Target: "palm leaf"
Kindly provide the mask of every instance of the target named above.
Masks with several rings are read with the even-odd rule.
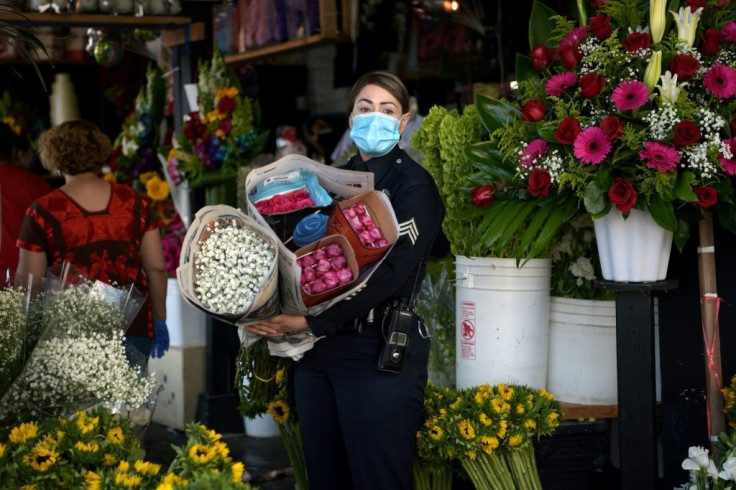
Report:
[[[515,119],[521,116],[519,109],[512,105],[500,100],[480,94],[476,95],[476,104],[481,121],[488,132],[492,133],[500,127],[510,123]]]
[[[44,80],[34,56],[40,50],[50,61],[50,56],[42,42],[37,38],[29,28],[17,25],[11,21],[0,20],[0,37],[9,40],[22,60],[29,62],[33,67],[45,91],[46,87]],[[26,15],[11,8],[0,6],[0,13],[8,13],[17,15],[18,22],[31,23],[30,19]],[[16,76],[20,76],[19,72],[14,68],[10,66],[10,71],[14,73]]]

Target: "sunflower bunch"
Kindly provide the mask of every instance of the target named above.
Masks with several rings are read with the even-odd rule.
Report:
[[[418,434],[418,444],[420,459],[430,462],[458,460],[477,488],[513,488],[532,489],[541,488],[534,460],[533,438],[551,434],[558,425],[559,407],[547,390],[536,390],[528,387],[500,384],[495,386],[485,385],[459,390],[446,389],[441,391],[429,384],[425,398],[425,420]]]
[[[197,422],[192,422],[186,426],[187,444],[176,449],[176,456],[169,468],[169,472],[163,479],[158,489],[163,489],[184,487],[251,489],[250,485],[241,483],[245,468],[243,463],[239,461],[234,462],[227,446],[222,440],[222,435]],[[207,484],[202,480],[208,480]]]
[[[42,422],[26,422],[0,429],[0,488],[33,488],[37,489],[56,488],[85,488],[89,482],[98,480],[102,471],[107,468],[114,468],[130,459],[139,460],[143,454],[129,424],[103,409],[97,409],[90,412],[79,412],[69,419],[60,417],[52,418]]]

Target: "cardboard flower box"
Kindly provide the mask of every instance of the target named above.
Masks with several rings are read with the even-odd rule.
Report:
[[[398,237],[398,230],[393,219],[389,201],[386,195],[378,191],[371,190],[338,203],[331,213],[327,229],[328,235],[337,234],[344,236],[348,241],[354,252],[358,267],[362,268],[378,261],[388,252]],[[343,212],[359,203],[362,203],[373,222],[381,231],[387,243],[384,247],[372,248],[363,244],[358,234],[349,223]]]
[[[353,279],[349,282],[329,289],[317,294],[309,294],[302,288],[302,299],[305,306],[310,307],[316,305],[336,296],[345,291],[353,287],[358,278],[359,268],[354,253],[350,244],[344,236],[338,235],[330,235],[313,243],[299,249],[295,253],[297,260],[312,253],[319,248],[326,247],[332,243],[336,243],[340,245],[347,260],[347,266],[351,270]]]

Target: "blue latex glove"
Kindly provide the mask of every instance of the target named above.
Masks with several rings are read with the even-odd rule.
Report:
[[[154,319],[154,337],[151,350],[151,357],[156,358],[163,357],[164,353],[169,349],[169,335],[166,321],[162,319]]]

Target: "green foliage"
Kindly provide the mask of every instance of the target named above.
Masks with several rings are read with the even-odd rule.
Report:
[[[616,24],[632,26],[646,26],[649,22],[648,16],[650,0],[610,0],[602,7],[602,12],[613,18]]]

